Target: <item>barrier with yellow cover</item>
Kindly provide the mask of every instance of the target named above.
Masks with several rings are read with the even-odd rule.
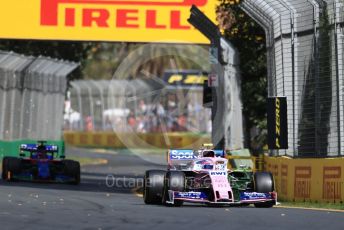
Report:
[[[75,146],[86,147],[93,147],[116,148],[153,148],[151,147],[160,148],[197,148],[201,147],[203,143],[207,143],[210,142],[210,135],[203,135],[188,133],[144,133],[140,134],[134,133],[125,133],[103,132],[64,132],[64,139],[66,144]]]
[[[299,159],[284,157],[270,157],[262,155],[257,157],[249,156],[234,156],[230,155],[231,150],[227,152],[227,157],[230,161],[241,160],[251,161],[253,164],[252,171],[269,171],[274,175],[276,192],[278,192],[278,197],[283,200],[296,201],[326,202],[337,203],[343,202],[344,196],[344,176],[342,172],[344,172],[344,158],[309,158]]]
[[[275,180],[276,189],[279,197],[285,200],[295,201],[330,202],[338,203],[343,201],[344,195],[343,183],[344,179],[343,170],[344,172],[344,158],[321,158],[317,159],[313,158],[301,159],[295,159],[284,157],[265,157],[265,170],[273,173]]]

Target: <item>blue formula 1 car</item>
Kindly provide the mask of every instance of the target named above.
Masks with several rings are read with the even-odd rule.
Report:
[[[7,156],[3,158],[2,167],[2,180],[13,181],[17,180],[24,181],[53,182],[63,183],[80,184],[80,166],[79,162],[71,160],[65,160],[64,155],[58,156],[58,146],[54,145],[47,145],[45,141],[40,141],[36,144],[20,144],[20,157],[11,157]]]

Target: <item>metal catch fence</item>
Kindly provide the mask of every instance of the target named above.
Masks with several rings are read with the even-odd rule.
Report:
[[[340,156],[344,155],[344,41],[344,0],[246,0],[241,2],[241,8],[259,23],[266,30],[268,70],[268,96],[286,96],[288,107],[288,137],[289,149],[285,150],[273,151],[271,155],[287,155],[295,157],[313,157]]]
[[[78,64],[44,57],[38,57],[26,56],[10,52],[0,52],[0,106],[1,110],[0,115],[0,140],[31,139],[40,139],[59,140],[61,139],[63,120],[63,110],[67,81],[66,76],[79,66]]]

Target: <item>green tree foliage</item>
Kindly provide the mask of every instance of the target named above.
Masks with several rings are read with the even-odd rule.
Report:
[[[220,0],[216,11],[217,13],[217,20],[224,36],[237,48],[240,58],[240,65],[242,80],[243,111],[245,122],[245,127],[246,145],[254,150],[261,150],[266,143],[267,132],[266,129],[266,109],[267,87],[266,49],[265,34],[264,30],[252,19],[244,12],[240,8],[237,4],[241,1],[227,0]],[[251,136],[251,131],[256,128],[258,128],[260,134]]]
[[[160,44],[159,44],[155,44],[146,47],[149,49],[148,56],[142,57],[142,60],[146,60],[138,68],[132,69],[126,74],[132,78],[145,77],[161,77],[166,69],[196,69],[209,70],[210,66],[209,63],[204,63],[204,57],[199,57],[200,49],[205,49],[205,47],[193,45]],[[88,53],[84,70],[83,68],[84,77],[88,79],[109,79],[113,77],[113,73],[115,72],[119,65],[124,64],[123,61],[131,52],[137,52],[137,49],[141,46],[147,45],[143,43],[98,43],[89,50]],[[182,45],[184,49],[180,49]]]
[[[87,50],[87,55],[84,66],[82,70],[84,80],[85,79],[111,79],[113,75],[117,68],[123,60],[130,52],[136,48],[137,44],[131,43],[110,43],[100,42],[94,44],[91,48]]]

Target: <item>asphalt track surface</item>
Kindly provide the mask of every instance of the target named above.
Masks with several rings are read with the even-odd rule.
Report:
[[[207,207],[199,205],[185,205],[181,207],[168,207],[144,204],[142,198],[135,194],[133,187],[141,185],[143,172],[147,169],[158,168],[164,169],[163,165],[150,162],[127,152],[111,153],[104,154],[91,152],[91,150],[67,149],[67,155],[92,156],[108,159],[108,165],[86,166],[82,168],[82,181],[80,185],[48,184],[21,182],[0,182],[0,229],[93,229],[97,230],[114,229],[157,229],[161,230],[174,229],[189,229],[193,230],[204,229],[253,229],[257,230],[264,229],[298,230],[333,229],[344,230],[344,212],[337,212],[281,208],[259,209],[252,207]],[[158,159],[152,155],[151,159]],[[163,162],[161,158],[157,162]]]

